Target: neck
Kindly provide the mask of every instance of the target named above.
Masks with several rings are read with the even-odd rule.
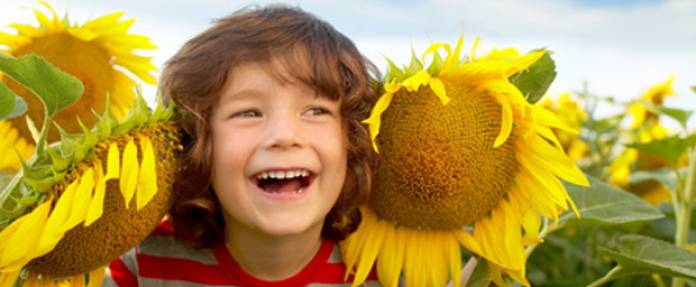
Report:
[[[246,272],[261,280],[275,281],[288,278],[298,273],[309,264],[321,246],[321,225],[312,228],[305,233],[294,235],[274,236],[250,229],[240,224],[227,221],[225,240],[227,248],[234,259]]]

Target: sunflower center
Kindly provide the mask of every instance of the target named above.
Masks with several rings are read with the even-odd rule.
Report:
[[[103,111],[106,95],[114,86],[112,63],[111,55],[102,47],[95,42],[85,42],[66,33],[57,33],[35,38],[29,43],[12,51],[13,55],[18,57],[24,55],[34,53],[44,58],[54,65],[80,79],[84,85],[84,94],[76,103],[56,115],[55,119],[61,127],[70,132],[81,132],[81,130],[75,118],[79,117],[88,128],[97,121],[92,113],[92,109],[96,110],[100,115]],[[32,95],[29,91],[10,79],[6,78],[11,89],[24,98],[28,105],[28,114],[35,122],[37,126],[41,126],[43,119],[43,107],[36,96]],[[22,137],[31,141],[31,135],[22,116],[13,120],[13,125],[18,128]],[[59,139],[57,131],[54,127],[49,136],[49,142]]]
[[[378,215],[398,224],[416,228],[439,229],[460,227],[478,220],[499,204],[509,189],[517,169],[513,143],[515,139],[514,130],[510,138],[501,147],[493,148],[494,141],[500,131],[501,115],[501,105],[485,91],[474,91],[464,83],[444,81],[451,102],[443,106],[429,88],[421,88],[415,93],[401,92],[394,96],[392,103],[382,117],[382,126],[379,137],[380,151],[380,165],[376,172],[375,186],[370,203]]]

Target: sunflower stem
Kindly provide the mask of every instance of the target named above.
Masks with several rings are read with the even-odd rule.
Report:
[[[679,185],[683,187],[677,197],[677,202],[674,204],[680,208],[674,210],[677,224],[677,228],[675,236],[675,246],[686,249],[689,243],[689,231],[691,223],[691,219],[692,207],[691,202],[694,195],[694,188],[696,177],[696,148],[690,148],[688,155],[689,159],[688,172],[685,185]],[[683,287],[685,283],[683,279],[679,278],[674,278],[672,282],[672,287]]]
[[[619,265],[617,265],[607,273],[601,278],[589,284],[588,287],[598,287],[611,281],[615,279],[611,277],[615,276],[614,275],[622,270],[622,267]]]
[[[50,124],[53,120],[54,114],[49,114],[48,109],[44,107],[45,112],[44,113],[44,120],[39,139],[37,141],[36,154],[36,158],[42,158],[46,156],[46,140],[48,133],[50,129]]]

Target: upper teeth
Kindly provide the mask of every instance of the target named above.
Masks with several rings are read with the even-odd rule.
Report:
[[[259,174],[257,176],[258,179],[265,179],[269,178],[276,179],[284,179],[288,178],[305,177],[309,175],[309,171],[305,170],[294,170],[290,171],[266,171]]]

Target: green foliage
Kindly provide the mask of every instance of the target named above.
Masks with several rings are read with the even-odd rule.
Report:
[[[0,82],[0,120],[6,119],[10,119],[21,115],[26,112],[27,108],[26,102],[20,97],[16,95],[9,90],[4,84]]]
[[[671,190],[675,190],[678,186],[678,182],[674,175],[674,173],[671,169],[665,168],[660,168],[660,169],[648,171],[638,171],[630,175],[629,180],[629,185],[635,185],[650,181],[655,181],[664,185]]]
[[[40,57],[33,54],[16,58],[0,55],[0,70],[18,82],[22,84],[34,92],[39,98],[46,108],[48,115],[52,117],[57,112],[69,106],[76,101],[82,95],[84,88],[80,80],[50,64]]]
[[[469,279],[467,283],[467,287],[486,287],[491,285],[492,279],[492,272],[489,264],[486,260],[482,258],[477,258],[478,262]]]
[[[627,145],[627,147],[635,148],[641,151],[653,154],[663,158],[675,166],[684,152],[685,152],[696,143],[696,134],[693,134],[685,138],[678,136],[674,136],[645,143],[635,143]]]
[[[549,53],[547,51],[539,60],[529,67],[526,71],[522,71],[511,76],[510,80],[523,94],[529,103],[536,103],[543,97],[556,76],[555,64]]]
[[[588,187],[582,187],[571,184],[566,184],[566,188],[569,194],[575,203],[581,215],[579,219],[572,213],[566,213],[559,218],[561,226],[567,223],[578,224],[601,225],[612,225],[629,223],[637,221],[646,221],[658,219],[664,216],[660,211],[634,195],[609,185],[593,177],[587,176],[592,186]]]
[[[664,275],[696,279],[696,253],[692,253],[687,250],[679,248],[670,243],[645,236],[629,234],[615,236],[606,246],[600,247],[600,251],[618,262],[621,267],[622,271],[615,274],[615,278],[621,277],[627,275],[656,273]]]
[[[686,126],[689,119],[693,112],[693,111],[684,110],[680,109],[661,106],[662,107],[658,107],[658,111],[663,114],[668,116],[678,121],[683,128],[686,129]]]

